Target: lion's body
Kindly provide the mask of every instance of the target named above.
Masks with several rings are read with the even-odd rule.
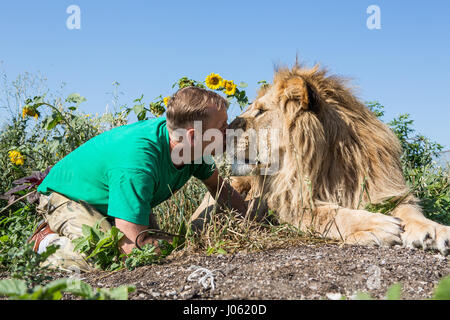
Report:
[[[262,197],[267,207],[276,213],[280,221],[294,225],[305,231],[313,231],[330,238],[340,239],[348,243],[390,245],[401,243],[409,247],[436,248],[446,255],[450,249],[450,227],[440,225],[424,217],[416,199],[411,194],[404,180],[400,159],[402,151],[398,140],[394,133],[384,124],[362,103],[356,98],[343,79],[328,74],[317,67],[306,69],[297,64],[291,69],[283,68],[276,71],[273,84],[261,89],[256,99],[248,109],[230,124],[230,128],[243,130],[244,134],[237,138],[238,148],[244,149],[250,161],[250,132],[261,132],[265,129],[278,129],[281,133],[274,143],[268,143],[265,151],[258,147],[258,152],[275,154],[279,170],[268,176],[261,163],[254,165],[263,175],[234,178],[233,185],[237,191],[247,193],[249,198]],[[390,213],[393,217],[364,210],[368,203],[376,204],[388,199],[396,202],[396,207]],[[206,199],[193,217],[198,217],[211,202]]]

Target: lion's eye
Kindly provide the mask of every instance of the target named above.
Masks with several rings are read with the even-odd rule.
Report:
[[[260,108],[257,110],[257,114],[254,116],[256,117],[262,114],[267,110]]]

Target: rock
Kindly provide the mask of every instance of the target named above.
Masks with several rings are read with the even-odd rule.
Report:
[[[168,290],[164,292],[164,295],[168,297],[171,296],[176,295],[177,292],[174,290]]]
[[[339,293],[327,293],[326,296],[329,300],[340,300],[342,297],[343,296]]]

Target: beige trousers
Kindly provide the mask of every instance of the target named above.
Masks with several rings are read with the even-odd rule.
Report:
[[[101,213],[85,202],[77,202],[69,199],[59,193],[53,192],[49,196],[41,195],[39,205],[37,208],[38,213],[42,215],[52,231],[57,235],[52,235],[47,245],[59,245],[60,247],[54,254],[47,258],[43,265],[53,268],[59,268],[67,271],[82,272],[87,272],[95,270],[86,260],[85,255],[78,252],[74,252],[74,247],[72,240],[83,236],[82,231],[82,226],[87,225],[92,227],[101,219],[100,229],[105,232],[110,230],[111,226]]]

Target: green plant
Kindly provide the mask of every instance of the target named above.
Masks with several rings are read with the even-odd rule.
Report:
[[[4,195],[0,195],[0,199],[8,199],[9,206],[16,201],[16,197],[21,196],[21,198],[26,197],[28,203],[32,204],[38,201],[40,195],[32,190],[37,188],[48,174],[51,168],[50,166],[43,172],[34,171],[30,176],[22,178],[12,182],[16,186],[8,191]],[[5,209],[5,208],[0,210],[1,214]],[[28,193],[24,194],[25,189]]]
[[[450,300],[450,276],[448,276],[442,279],[441,279],[434,291],[433,295],[433,299],[438,300]]]
[[[445,168],[436,165],[434,160],[439,154],[443,147],[439,144],[421,135],[416,135],[413,127],[414,123],[409,114],[403,114],[392,120],[388,124],[400,141],[403,151],[402,159],[404,177],[412,192],[416,197],[420,199],[424,214],[429,218],[444,224],[450,224],[450,165]],[[366,210],[379,212],[388,213],[394,209],[397,204],[399,199],[389,199],[380,204],[371,204],[367,206]],[[379,118],[384,117],[384,107],[377,101],[367,103],[368,108]]]
[[[47,267],[42,267],[41,265],[51,254],[55,253],[59,246],[50,246],[46,248],[46,251],[38,254],[32,250],[33,246],[30,242],[20,247],[12,247],[6,252],[8,261],[7,268],[11,277],[25,280],[27,284],[38,284],[50,278],[47,273],[48,269]]]
[[[208,248],[206,252],[209,255],[217,253],[218,254],[227,254],[227,251],[222,248],[227,243],[224,241],[220,241],[216,243],[215,242],[214,246]]]
[[[82,226],[83,237],[73,240],[74,246],[75,244],[74,250],[78,251],[87,255],[86,259],[91,259],[95,267],[105,270],[116,270],[122,268],[122,260],[123,254],[121,254],[118,244],[123,235],[118,228],[114,226],[106,232],[102,231],[100,227],[101,220],[92,227],[85,225]]]
[[[32,233],[37,222],[37,218],[28,205],[17,210],[10,215],[0,219],[0,268],[8,271],[13,278],[24,279],[29,285],[38,284],[47,279],[48,268],[40,266],[52,253],[56,252],[57,246],[49,246],[44,253],[38,254],[32,250],[33,243],[26,243],[27,239]]]
[[[386,293],[386,299],[389,300],[399,300],[402,298],[403,286],[401,283],[395,283],[389,287]]]
[[[403,150],[402,160],[405,168],[408,169],[422,168],[432,164],[434,158],[438,157],[443,148],[443,146],[419,134],[414,134],[415,130],[413,127],[414,123],[409,114],[400,114],[400,115],[387,123],[393,132],[395,133],[399,140]],[[367,107],[380,119],[385,115],[384,106],[377,101],[366,103]]]
[[[133,270],[138,267],[158,263],[162,259],[169,255],[175,249],[173,245],[164,240],[158,240],[158,246],[160,249],[159,255],[155,250],[155,246],[148,244],[144,245],[141,249],[133,248],[131,253],[127,257],[125,261],[125,267],[129,270]]]
[[[434,289],[431,299],[434,300],[450,300],[450,276],[441,279]],[[403,295],[403,285],[400,283],[395,283],[389,287],[386,293],[385,298],[387,300],[401,300]],[[355,300],[371,300],[373,299],[369,293],[365,292],[357,292],[355,296]],[[342,298],[345,299],[345,297]]]
[[[128,300],[128,293],[132,292],[136,289],[131,286],[122,286],[110,289],[93,289],[88,283],[75,279],[61,279],[55,280],[43,286],[39,285],[30,289],[27,288],[27,284],[23,281],[15,279],[7,279],[3,280],[0,280],[0,295],[7,296],[12,299],[21,300],[59,300],[63,297],[63,293],[69,293],[87,300]]]

